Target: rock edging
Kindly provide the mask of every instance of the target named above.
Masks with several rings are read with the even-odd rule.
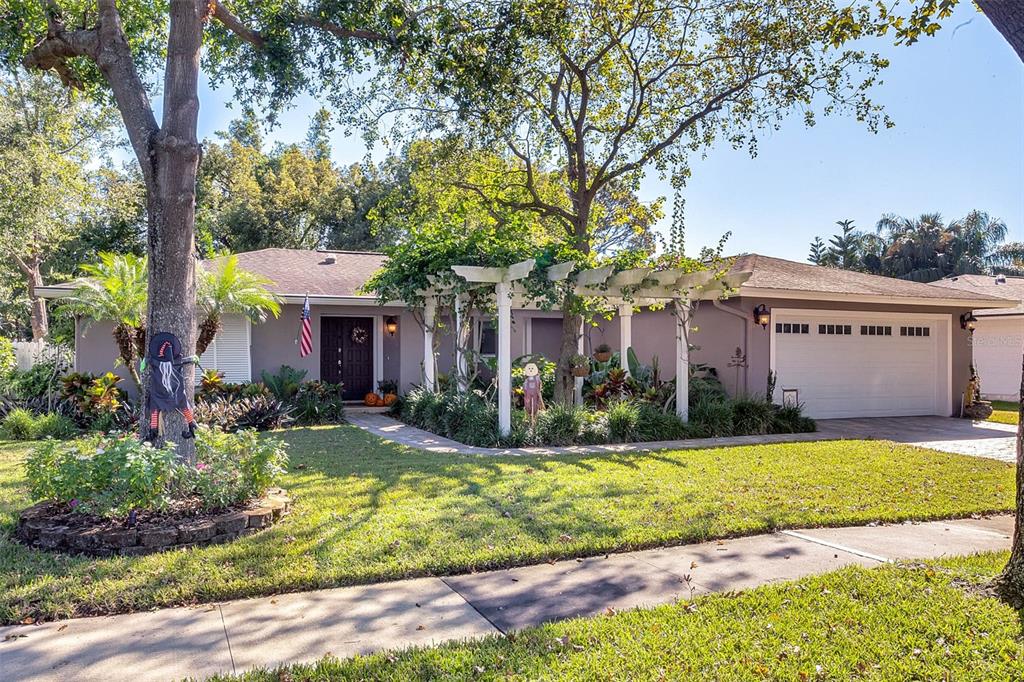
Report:
[[[136,556],[175,549],[226,543],[257,532],[272,525],[290,510],[291,501],[282,489],[272,489],[262,497],[244,508],[202,514],[186,519],[174,518],[143,521],[130,528],[121,523],[103,520],[92,526],[70,525],[74,512],[62,511],[52,502],[41,502],[21,512],[14,536],[23,544],[43,550],[99,557],[122,556]]]

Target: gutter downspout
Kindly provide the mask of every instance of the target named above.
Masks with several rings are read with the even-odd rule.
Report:
[[[746,314],[729,306],[725,306],[718,298],[713,301],[713,307],[719,310],[739,318],[743,325],[743,352],[746,365],[743,368],[743,394],[748,394],[748,384],[749,362],[748,345],[749,329],[748,318]]]

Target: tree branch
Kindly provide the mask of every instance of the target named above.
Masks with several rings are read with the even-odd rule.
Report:
[[[242,40],[251,44],[257,49],[262,49],[265,45],[266,41],[260,33],[246,25],[241,19],[227,8],[224,3],[219,0],[213,0],[213,9],[212,16],[218,20],[222,25]]]

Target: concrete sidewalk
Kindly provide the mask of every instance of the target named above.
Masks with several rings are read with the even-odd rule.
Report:
[[[29,680],[169,680],[243,671],[255,667],[316,660],[328,653],[342,657],[379,650],[497,634],[553,620],[666,603],[707,593],[738,590],[833,570],[851,564],[870,566],[894,559],[921,559],[1009,548],[1014,518],[1007,515],[981,519],[794,531],[441,578],[427,578],[300,593],[119,616],[77,619],[40,625],[0,628],[0,677],[6,682]]]

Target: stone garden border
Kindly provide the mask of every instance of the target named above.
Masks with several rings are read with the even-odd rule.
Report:
[[[272,525],[290,510],[291,501],[282,489],[271,489],[261,498],[241,509],[232,509],[198,515],[189,519],[174,518],[140,521],[135,527],[129,528],[119,521],[104,521],[94,527],[68,526],[74,512],[64,511],[51,502],[42,502],[22,511],[14,536],[23,544],[43,550],[98,557],[123,556],[137,556],[175,549],[226,543],[257,532]]]

